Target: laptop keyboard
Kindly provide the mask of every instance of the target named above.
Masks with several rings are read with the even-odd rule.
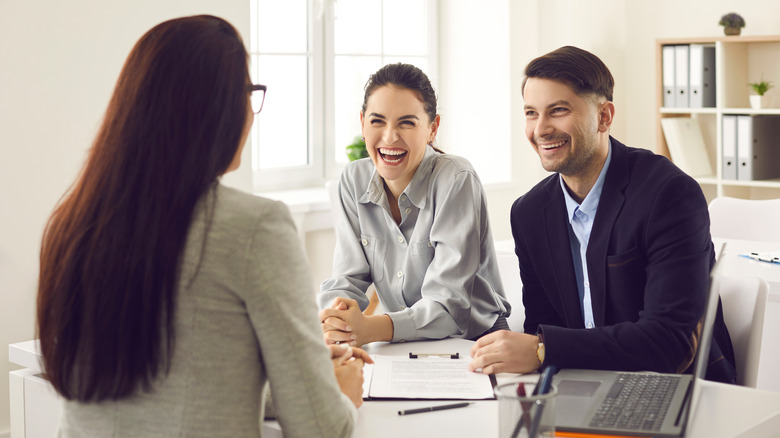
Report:
[[[649,431],[655,431],[660,429],[679,380],[681,376],[667,375],[656,375],[621,373],[615,382],[590,423],[590,427],[627,429]]]

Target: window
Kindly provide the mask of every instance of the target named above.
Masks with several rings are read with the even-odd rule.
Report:
[[[336,179],[347,160],[344,148],[360,135],[359,113],[363,98],[363,88],[369,76],[383,65],[393,62],[411,63],[425,71],[436,87],[436,1],[432,0],[251,0],[251,27],[250,44],[252,81],[268,85],[264,110],[255,121],[250,137],[253,175],[255,190],[271,190],[324,184],[326,179]]]

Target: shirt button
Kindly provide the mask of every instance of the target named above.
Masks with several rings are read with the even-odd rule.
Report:
[[[407,198],[405,194],[402,194],[400,197],[400,201],[405,202]]]
[[[433,246],[431,241],[428,241],[427,244],[428,247],[432,247]]]
[[[589,282],[584,282],[584,286],[589,288],[590,286]]]
[[[402,236],[398,236],[398,238],[397,238],[399,243],[404,243],[404,237]]]
[[[408,206],[405,210],[405,212],[407,215],[411,212],[411,208],[408,208]]]
[[[587,328],[590,329],[594,328],[593,327],[593,324],[590,322],[587,323]]]
[[[367,239],[362,239],[361,242],[363,246],[367,246],[368,244],[368,243]]]
[[[397,273],[397,277],[399,278],[403,277],[403,273],[402,271],[398,271]]]

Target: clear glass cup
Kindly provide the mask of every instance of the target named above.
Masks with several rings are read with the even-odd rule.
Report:
[[[499,404],[499,438],[524,438],[553,437],[555,433],[555,423],[557,388],[553,385],[546,394],[533,395],[535,385],[531,383],[507,383],[496,386],[494,392]]]

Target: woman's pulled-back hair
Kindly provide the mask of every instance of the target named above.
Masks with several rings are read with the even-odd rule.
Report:
[[[140,39],[130,53],[120,75],[101,126],[80,175],[54,211],[44,233],[40,259],[37,321],[45,372],[55,389],[66,399],[86,402],[121,399],[151,387],[155,378],[168,371],[173,353],[175,304],[182,254],[196,203],[229,167],[237,151],[248,114],[247,87],[248,79],[247,54],[237,30],[223,19],[205,15],[174,19],[155,26]]]
[[[424,109],[431,122],[436,118],[437,112],[437,97],[429,79],[423,71],[411,64],[396,63],[386,65],[370,76],[365,86],[364,100],[362,105],[361,112],[365,112],[368,100],[375,90],[381,86],[392,85],[399,87],[408,89],[416,93],[424,106]]]

